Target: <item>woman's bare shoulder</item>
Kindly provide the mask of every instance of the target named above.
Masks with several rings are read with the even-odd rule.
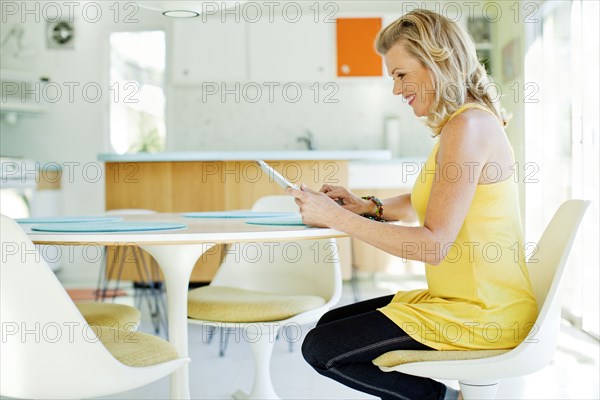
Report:
[[[479,151],[484,151],[495,146],[495,142],[499,139],[505,137],[505,132],[497,117],[490,113],[480,109],[473,108],[462,112],[453,118],[445,124],[441,132],[440,141],[440,145],[446,144],[446,147],[452,147],[456,145],[466,145]]]
[[[484,169],[491,163],[501,168],[501,178],[511,175],[511,167],[514,162],[510,145],[503,127],[497,117],[488,112],[478,109],[469,109],[451,119],[443,128],[440,139],[440,152],[457,154],[456,158],[466,162],[480,162]],[[486,179],[482,178],[479,183],[488,183]]]

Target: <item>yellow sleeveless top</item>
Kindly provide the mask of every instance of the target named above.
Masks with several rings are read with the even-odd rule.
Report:
[[[401,291],[397,293],[390,304],[379,310],[417,341],[438,350],[503,349],[515,348],[526,336],[539,313],[524,259],[523,243],[517,183],[513,177],[502,181],[478,185],[471,205],[456,239],[443,261],[437,266],[425,265],[428,290]],[[413,187],[411,201],[422,226],[434,177],[439,140],[435,145]],[[450,119],[468,109],[475,108],[490,112],[486,107],[469,102],[455,112]]]

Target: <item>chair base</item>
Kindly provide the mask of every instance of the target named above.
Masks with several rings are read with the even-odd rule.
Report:
[[[255,375],[254,380],[250,394],[245,397],[240,398],[261,400],[264,399],[279,399],[278,395],[276,394],[272,384],[270,372],[270,360],[274,344],[274,335],[277,335],[278,327],[273,328],[271,324],[263,322],[260,326],[261,330],[258,337],[250,343],[254,355],[255,367]]]
[[[491,400],[496,399],[496,396],[498,388],[498,382],[494,382],[484,383],[479,384],[474,382],[459,382],[462,395],[464,400]]]

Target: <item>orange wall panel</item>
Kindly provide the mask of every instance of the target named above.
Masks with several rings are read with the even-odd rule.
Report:
[[[380,56],[376,53],[374,44],[376,36],[382,27],[382,18],[339,18],[337,21],[337,75],[341,77],[376,76],[382,76],[382,61]]]

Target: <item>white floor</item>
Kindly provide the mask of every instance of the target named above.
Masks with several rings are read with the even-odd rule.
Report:
[[[561,328],[558,347],[552,363],[544,369],[528,376],[502,381],[497,399],[599,399],[599,368],[600,348],[598,342],[565,323]],[[191,325],[189,329],[189,344],[192,362],[190,366],[191,395],[192,399],[229,399],[237,389],[250,390],[253,376],[253,361],[250,348],[239,335],[230,337],[225,357],[218,357],[218,335],[209,345],[205,340],[208,333],[200,327]],[[271,373],[276,391],[283,399],[369,399],[374,398],[350,389],[317,374],[304,361],[300,353],[301,338],[293,347],[293,352],[289,351],[287,342],[280,340],[276,343],[272,359]],[[119,399],[168,399],[168,378],[138,389],[106,398]],[[367,280],[361,283],[361,298],[368,298],[391,293],[390,288],[402,287],[411,288],[420,284],[413,282],[387,282],[379,280],[375,282]],[[353,301],[350,286],[346,285],[341,305]],[[151,332],[152,327],[146,318],[140,329]],[[456,387],[456,382],[445,382]]]

